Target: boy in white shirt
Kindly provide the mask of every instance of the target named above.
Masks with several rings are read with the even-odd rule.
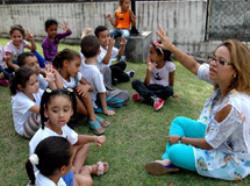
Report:
[[[121,38],[120,47],[118,50],[115,46],[114,48],[115,40],[109,36],[109,32],[106,26],[98,26],[95,30],[95,34],[99,41],[101,46],[100,47],[100,52],[97,58],[97,66],[104,75],[105,80],[107,75],[104,73],[104,69],[108,67],[109,67],[111,71],[112,83],[114,86],[116,83],[123,82],[128,82],[134,75],[134,71],[131,71],[125,72],[125,70],[127,66],[125,56],[124,56],[126,41],[124,38]],[[116,61],[119,61],[115,64],[112,63]]]

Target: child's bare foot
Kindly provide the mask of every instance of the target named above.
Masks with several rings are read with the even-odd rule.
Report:
[[[98,176],[100,176],[108,172],[109,168],[109,164],[106,162],[98,161],[100,162],[95,163],[97,164],[82,167],[81,172],[81,174],[83,174],[87,172],[90,174]]]

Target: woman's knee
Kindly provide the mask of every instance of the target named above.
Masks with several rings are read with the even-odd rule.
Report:
[[[171,126],[178,125],[179,125],[187,120],[188,118],[183,116],[180,116],[176,117],[173,121],[172,119]]]

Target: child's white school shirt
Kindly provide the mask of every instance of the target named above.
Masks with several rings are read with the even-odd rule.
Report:
[[[95,103],[95,102],[97,98],[97,94],[100,93],[105,93],[106,91],[106,89],[104,83],[103,76],[97,66],[93,64],[82,64],[80,70],[81,73],[84,78],[90,83],[93,88],[93,90],[91,94],[92,100],[92,102],[95,108],[97,107]]]
[[[152,71],[152,75],[150,80],[150,84],[156,84],[164,86],[169,86],[169,73],[174,72],[176,68],[175,64],[169,61],[168,61],[164,63],[166,64],[161,68],[158,68],[154,67]]]
[[[27,120],[29,117],[31,113],[29,110],[34,106],[36,105],[40,105],[42,95],[44,91],[41,89],[40,88],[38,92],[33,94],[34,100],[32,100],[22,92],[17,92],[17,94],[13,96],[12,97],[11,103],[12,105],[12,115],[16,132],[20,135],[24,136],[24,124]]]
[[[3,61],[4,53],[4,49],[1,45],[0,48],[0,67],[5,68],[7,67],[6,63]]]
[[[97,58],[97,65],[98,67],[102,67],[102,65],[106,65],[104,66],[108,65],[108,66],[112,65],[112,62],[117,60],[117,58],[119,51],[116,47],[113,47],[112,50],[111,57],[108,64],[103,64],[103,60],[105,57],[107,53],[107,49],[101,46],[100,47],[100,52]]]
[[[57,184],[47,177],[44,176],[40,173],[39,172],[36,176],[36,181],[35,185],[38,186],[66,186],[66,185],[63,179],[61,177],[59,180]]]
[[[17,57],[24,52],[24,48],[29,45],[28,41],[26,41],[24,40],[20,45],[19,49],[18,47],[17,49],[15,45],[14,45],[12,41],[10,41],[6,44],[5,49],[4,47],[5,52],[11,53],[13,57],[12,61],[13,59],[13,61],[17,61]]]
[[[44,139],[51,136],[60,136],[66,138],[72,145],[77,143],[78,139],[78,134],[72,129],[67,126],[67,124],[65,124],[62,128],[62,133],[61,135],[57,133],[49,128],[45,126],[44,129],[40,128],[35,134],[32,138],[29,143],[29,149],[30,155],[34,153],[35,149],[40,142]]]
[[[69,81],[68,81],[63,78],[64,89],[65,88],[72,88],[73,89],[77,87],[79,82],[82,78],[82,75],[79,71],[76,76],[77,77],[70,77]]]

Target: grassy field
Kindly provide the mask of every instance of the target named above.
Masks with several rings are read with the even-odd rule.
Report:
[[[183,171],[177,174],[171,174],[155,177],[148,175],[143,168],[145,163],[160,158],[165,146],[168,129],[171,120],[177,116],[185,116],[193,118],[197,118],[205,100],[212,93],[212,87],[199,80],[178,63],[176,63],[177,67],[175,86],[175,92],[179,95],[179,99],[170,98],[162,110],[158,112],[154,112],[151,107],[130,101],[127,106],[118,110],[116,116],[105,118],[113,124],[106,130],[107,142],[103,147],[98,148],[94,145],[92,146],[87,160],[87,164],[92,164],[99,160],[104,160],[110,162],[110,171],[106,175],[99,177],[94,177],[94,184],[97,186],[165,186],[169,185],[174,186],[199,185],[250,185],[250,179],[246,179],[241,182],[226,182],[202,177],[194,173]],[[26,185],[28,180],[25,172],[24,165],[28,155],[28,141],[18,136],[14,130],[11,113],[10,96],[8,88],[0,87],[0,167],[0,186],[9,186]],[[133,64],[129,63],[127,68],[136,70],[136,75],[134,79],[143,79],[146,66],[143,64]],[[79,133],[83,133],[92,134],[85,124],[74,129]],[[130,83],[125,83],[118,86],[119,88],[126,89],[131,93],[133,92]],[[60,45],[61,49],[67,47],[77,50],[79,50],[78,46]],[[0,39],[0,45],[3,45],[8,41],[4,39]]]

